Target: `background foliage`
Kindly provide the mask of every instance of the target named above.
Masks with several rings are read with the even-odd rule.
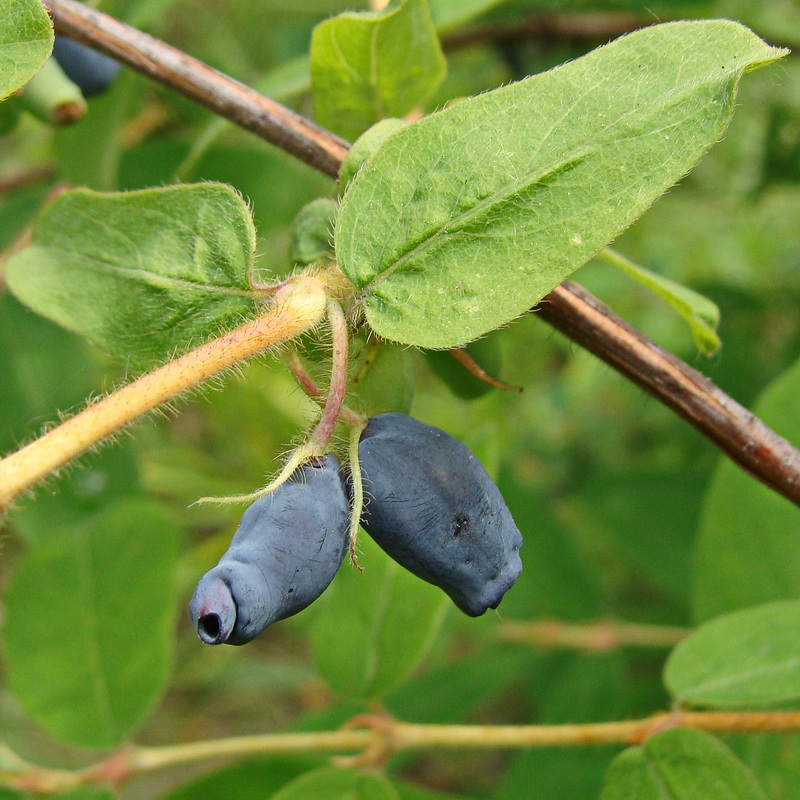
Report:
[[[273,730],[330,729],[377,701],[401,719],[423,722],[589,722],[647,715],[671,703],[661,677],[667,653],[654,649],[588,653],[543,650],[502,641],[504,622],[552,617],[574,622],[607,617],[688,627],[733,611],[758,615],[759,624],[796,637],[796,604],[800,586],[800,511],[724,462],[703,438],[665,409],[530,315],[491,336],[501,354],[500,378],[525,388],[521,395],[494,390],[470,401],[452,395],[420,352],[397,351],[392,371],[413,370],[415,389],[411,413],[463,440],[494,474],[525,538],[523,576],[496,613],[471,621],[441,601],[442,594],[405,574],[364,543],[365,579],[343,573],[315,606],[244,648],[206,648],[199,644],[183,610],[195,581],[222,553],[242,511],[189,505],[200,496],[249,491],[274,469],[275,459],[309,419],[310,407],[280,365],[267,359],[182,406],[178,415],[145,423],[41,489],[4,521],[0,581],[4,588],[0,730],[7,745],[31,761],[78,767],[129,737],[152,744]],[[575,276],[634,324],[707,375],[784,435],[800,444],[800,184],[800,69],[793,55],[775,67],[747,76],[727,138],[614,245],[636,262],[707,295],[721,308],[721,352],[701,357],[684,322],[625,276],[593,261]],[[52,178],[0,195],[0,248],[13,243],[57,178],[99,190],[145,188],[187,179],[229,182],[249,201],[256,219],[258,268],[287,272],[291,220],[305,202],[330,192],[330,180],[143,79],[125,71],[108,95],[92,100],[86,118],[74,127],[55,130],[28,116],[0,141],[0,176],[52,165]],[[795,2],[558,3],[524,0],[460,3],[431,2],[431,25],[441,33],[448,74],[426,101],[427,111],[584,54],[610,37],[585,37],[580,21],[632,19],[647,25],[654,15],[738,18],[774,44],[800,47],[800,10]],[[99,6],[310,115],[308,51],[314,24],[354,4],[273,0],[116,0]],[[124,377],[127,368],[24,308],[7,292],[0,295],[0,444],[5,452]],[[351,790],[366,798],[584,798],[597,796],[618,747],[479,754],[454,752],[395,756],[385,770],[393,784],[376,777]],[[675,751],[704,752],[731,780],[728,797],[800,798],[800,739],[764,735],[730,742],[761,788],[714,739],[683,730],[629,752],[613,767],[621,793],[632,762],[648,761],[669,776]],[[217,769],[202,777],[179,771],[130,783],[118,796],[183,798],[314,797],[332,781],[321,758],[271,758]],[[703,676],[680,671],[680,648],[666,671],[669,691],[711,706],[720,701]],[[545,36],[515,34],[531,19],[565,22]],[[716,653],[719,631],[706,629],[690,646]],[[749,703],[797,702],[778,680],[775,694]],[[72,799],[116,796],[113,792],[81,790]]]

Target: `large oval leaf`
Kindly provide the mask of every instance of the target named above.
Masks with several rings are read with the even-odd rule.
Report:
[[[0,101],[24,85],[44,63],[52,50],[54,41],[52,25],[48,16],[39,0],[4,0],[0,6]]]
[[[255,232],[250,212],[244,200],[230,187],[217,184],[198,184],[113,194],[78,189],[63,195],[46,208],[33,227],[32,244],[7,262],[6,280],[13,293],[32,309],[67,328],[83,334],[112,355],[142,367],[199,344],[254,309],[249,278],[255,250]]]
[[[345,194],[336,228],[336,252],[342,270],[359,289],[369,324],[381,335],[394,341],[433,348],[455,347],[472,340],[520,315],[629,226],[670,186],[681,178],[722,134],[732,114],[736,83],[744,70],[777,59],[786,52],[769,46],[738,23],[719,20],[658,25],[639,31],[558,68],[458,104],[395,133],[362,168]]]
[[[24,556],[16,571],[7,599],[6,652],[11,690],[32,719],[57,738],[71,744],[88,747],[109,747],[119,744],[132,729],[144,721],[165,686],[172,660],[172,633],[176,603],[174,574],[177,554],[177,531],[169,515],[149,500],[125,500],[86,520],[82,525],[38,544]]]
[[[783,601],[735,612],[708,622],[680,644],[672,653],[665,667],[664,679],[668,689],[680,701],[715,707],[741,707],[779,703],[800,699],[800,601]]]
[[[601,800],[766,800],[766,796],[747,767],[739,761],[723,743],[709,734],[691,729],[672,729],[657,734],[640,747],[630,748],[618,756],[610,766]]]

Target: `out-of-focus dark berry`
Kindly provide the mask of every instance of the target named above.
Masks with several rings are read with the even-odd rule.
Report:
[[[117,61],[73,40],[56,35],[53,54],[67,77],[77,85],[85,97],[101,94],[109,88],[116,78],[120,71],[120,65]]]

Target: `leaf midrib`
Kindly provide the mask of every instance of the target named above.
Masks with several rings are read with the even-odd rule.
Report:
[[[71,257],[91,265],[98,269],[112,274],[125,280],[149,284],[159,288],[180,288],[189,289],[193,291],[247,298],[254,300],[258,300],[258,295],[255,291],[196,282],[186,279],[167,276],[142,268],[124,267],[84,253],[60,248],[52,245],[41,245],[33,245],[51,253]]]

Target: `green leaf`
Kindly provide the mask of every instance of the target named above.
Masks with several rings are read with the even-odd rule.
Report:
[[[81,787],[64,794],[60,794],[56,796],[56,800],[115,800],[115,795],[105,789],[98,787],[87,786]]]
[[[378,774],[326,766],[305,774],[295,780],[272,796],[271,800],[318,800],[323,797],[327,800],[398,800],[398,795],[390,783]]]
[[[739,707],[768,705],[800,699],[800,637],[796,636],[800,625],[800,600],[777,602],[735,612],[708,622],[677,646],[667,661],[664,674],[665,684],[674,697],[682,703],[715,707]]]
[[[310,58],[315,117],[318,122],[351,141],[384,117],[401,117],[424,102],[444,78],[446,66],[425,0],[406,0],[400,8],[383,13],[344,13],[317,25],[312,35]]]
[[[601,800],[766,800],[764,793],[747,767],[739,761],[723,743],[709,734],[695,730],[678,728],[661,732],[652,737],[642,746],[629,749],[620,754],[610,766]]]
[[[340,194],[343,194],[351,181],[361,167],[393,133],[402,128],[406,127],[408,123],[401,119],[390,117],[381,120],[372,126],[355,141],[345,156],[339,171]]]
[[[290,260],[295,264],[307,265],[326,257],[332,254],[333,250],[331,239],[336,215],[338,208],[338,202],[329,198],[318,198],[305,205],[298,214],[293,224],[290,246]]]
[[[696,620],[702,621],[726,612],[775,600],[800,596],[800,508],[760,483],[729,461],[723,460],[718,467],[707,492],[696,552],[694,576],[694,608]],[[777,432],[796,445],[800,445],[800,359],[771,385],[754,406],[754,413]]]
[[[599,254],[602,259],[616,267],[661,298],[669,305],[688,323],[697,347],[705,355],[711,355],[718,351],[721,344],[717,331],[720,315],[718,307],[708,298],[680,284],[641,267],[610,248],[606,248]]]
[[[415,383],[415,374],[413,360],[408,349],[382,342],[358,340],[355,347],[361,347],[352,354],[352,374],[348,384],[347,405],[367,416],[393,411],[409,413],[413,399]]]
[[[94,387],[88,346],[81,340],[71,335],[49,322],[33,314],[10,295],[0,295],[0,428],[0,450],[4,451],[14,449],[46,424],[56,419],[59,410],[66,411],[83,402]]]
[[[18,564],[7,598],[6,653],[11,691],[30,716],[53,736],[65,742],[84,747],[114,747],[147,718],[165,686],[171,666],[175,601],[174,573],[176,564],[177,532],[169,515],[148,500],[125,500],[85,520],[81,526],[64,531],[31,549]]]
[[[319,671],[334,691],[346,697],[369,699],[379,698],[403,680],[411,671],[431,646],[450,603],[449,599],[438,589],[410,574],[382,552],[367,535],[361,532],[359,560],[364,572],[358,572],[346,562],[322,599],[325,604],[311,631],[311,643]]]
[[[213,184],[196,184],[117,194],[105,194],[79,189],[60,196],[41,214],[34,226],[32,244],[8,261],[6,276],[9,287],[22,302],[66,328],[80,332],[115,357],[143,367],[198,345],[224,328],[235,325],[254,308],[249,280],[255,245],[255,233],[248,206],[231,187]]]
[[[52,51],[54,38],[51,21],[39,0],[4,0],[0,7],[0,101],[24,85],[42,66]]]
[[[737,80],[747,70],[781,57],[786,51],[772,48],[736,22],[719,20],[673,23],[645,28],[551,71],[459,103],[395,133],[360,170],[343,199],[335,240],[339,266],[358,288],[369,325],[386,339],[432,348],[460,346],[517,317],[629,226],[671,185],[681,178],[722,134],[732,113]]]
[[[265,797],[275,792],[308,770],[308,765],[299,760],[276,758],[272,757],[228,766],[197,778],[160,797],[159,800],[237,800],[251,800],[255,797]]]

